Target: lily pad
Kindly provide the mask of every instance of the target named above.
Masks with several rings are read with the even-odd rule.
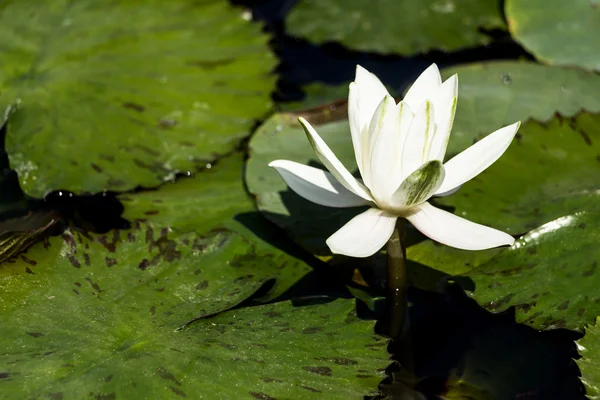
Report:
[[[280,398],[311,399],[318,394],[337,399],[360,398],[375,391],[383,376],[382,370],[389,363],[386,348],[387,341],[373,334],[374,322],[361,320],[355,316],[353,300],[345,300],[319,305],[296,307],[287,302],[232,311],[213,318],[199,320],[179,331],[173,323],[176,316],[183,317],[181,309],[190,293],[181,287],[177,290],[166,282],[177,276],[174,272],[148,279],[128,287],[119,283],[119,274],[106,267],[86,267],[95,270],[90,282],[83,280],[71,289],[63,284],[79,282],[78,274],[68,276],[74,269],[69,265],[44,267],[40,265],[32,269],[40,279],[47,268],[56,278],[60,272],[65,282],[30,280],[22,289],[31,291],[15,309],[3,311],[1,330],[3,352],[0,358],[0,386],[5,399],[36,398],[160,398],[261,399]],[[187,281],[191,288],[197,281]],[[212,281],[204,291],[211,291]]]
[[[126,230],[113,230],[106,234],[89,234],[72,229],[32,246],[26,253],[0,266],[0,348],[0,392],[7,398],[117,398],[144,397],[177,398],[184,396],[200,398],[312,398],[318,392],[333,398],[358,398],[375,392],[388,362],[387,341],[373,334],[374,322],[357,319],[352,300],[338,300],[326,304],[298,307],[285,303],[241,309],[214,316],[245,301],[271,279],[277,281],[262,301],[276,297],[311,269],[302,261],[277,248],[278,241],[263,242],[259,219],[239,218],[253,209],[253,201],[246,196],[241,178],[243,162],[242,154],[235,154],[202,173],[155,190],[121,196],[133,228]],[[219,195],[220,203],[210,201]]]
[[[448,150],[450,154],[459,152],[471,145],[475,139],[479,139],[499,128],[519,120],[524,122],[530,119],[548,123],[557,114],[566,117],[571,117],[583,111],[595,113],[600,112],[600,99],[597,95],[600,91],[600,75],[578,70],[545,66],[526,62],[500,61],[472,64],[444,69],[441,75],[448,77],[457,72],[459,80],[459,90],[457,111]]]
[[[399,2],[394,0],[380,0],[376,2],[367,2],[359,0],[341,0],[319,1],[301,0],[290,13],[286,23],[289,33],[316,43],[337,42],[354,50],[383,53],[415,54],[436,50],[452,51],[464,48],[484,45],[490,43],[492,38],[482,30],[501,29],[505,28],[498,2],[494,0],[462,0],[458,1],[446,0],[411,0]]]
[[[600,312],[600,300],[597,289],[600,284],[600,275],[597,270],[600,258],[597,246],[600,239],[600,212],[579,212],[558,218],[532,231],[518,240],[511,248],[504,250],[489,261],[469,272],[461,278],[456,278],[467,289],[472,291],[472,295],[479,304],[491,311],[502,311],[514,305],[516,310],[516,321],[540,329],[566,328],[573,330],[582,330],[587,324],[592,322]]]
[[[237,257],[254,265],[256,269],[244,278],[239,278],[245,293],[256,289],[264,282],[277,278],[263,301],[275,298],[312,270],[302,259],[303,255],[287,241],[282,239],[276,229],[255,211],[254,203],[245,190],[243,182],[243,154],[237,153],[231,156],[221,159],[219,163],[191,178],[183,178],[174,183],[167,183],[156,190],[118,196],[125,207],[123,217],[131,221],[135,226],[146,224],[149,220],[153,225],[166,227],[177,235],[194,233],[201,237],[221,234],[239,236],[248,244],[243,254],[229,254],[233,259]]]
[[[585,336],[577,342],[578,352],[582,357],[576,361],[581,372],[581,380],[585,387],[587,398],[594,400],[600,399],[600,360],[598,354],[600,347],[600,318],[597,318],[594,325],[591,325],[586,328]]]
[[[500,159],[484,172],[467,183],[454,195],[437,199],[436,204],[454,208],[461,216],[479,223],[490,225],[514,235],[521,234],[564,215],[582,211],[600,210],[600,163],[598,157],[600,153],[600,115],[583,113],[573,118],[557,117],[547,123],[529,122],[522,126],[517,137]]]
[[[14,110],[8,121],[7,149],[12,167],[18,173],[23,190],[30,196],[42,197],[51,190],[64,189],[77,193],[98,192],[105,190],[124,191],[139,186],[154,186],[180,171],[192,170],[211,162],[221,154],[230,152],[249,131],[255,120],[271,109],[270,96],[276,77],[269,75],[276,63],[260,26],[244,20],[242,11],[220,0],[126,1],[96,1],[6,0],[0,6],[0,36],[4,39],[0,49],[0,110]]]
[[[575,66],[590,70],[600,71],[600,55],[597,51],[600,47],[600,3],[596,0],[576,0],[568,2],[557,0],[507,0],[505,4],[506,15],[510,32],[513,37],[540,60],[549,64],[565,66]]]

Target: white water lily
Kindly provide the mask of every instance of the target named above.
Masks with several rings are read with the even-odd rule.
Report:
[[[368,205],[372,207],[355,217],[326,240],[332,252],[357,257],[367,257],[381,249],[392,235],[397,218],[407,218],[414,227],[433,240],[459,249],[476,250],[514,244],[514,238],[505,233],[483,225],[477,224],[432,206],[427,200],[433,196],[442,196],[450,194],[491,165],[505,152],[518,130],[520,122],[499,129],[448,161],[443,162],[456,108],[458,82],[456,74],[442,83],[437,65],[433,64],[418,77],[402,101],[397,104],[376,76],[357,65],[355,81],[349,87],[348,110],[350,129],[356,160],[362,180],[356,179],[344,166],[310,124],[305,119],[299,119],[317,156],[329,172],[287,160],[275,160],[268,165],[276,168],[290,188],[305,199],[324,206],[345,208]]]

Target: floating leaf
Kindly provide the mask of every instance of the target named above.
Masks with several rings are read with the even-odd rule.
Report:
[[[88,234],[72,229],[31,247],[23,256],[0,265],[0,386],[5,398],[42,397],[79,398],[89,396],[100,398],[159,397],[238,398],[312,398],[318,392],[333,398],[357,398],[374,393],[388,363],[387,341],[373,334],[374,321],[364,321],[355,316],[353,300],[339,300],[325,304],[299,307],[284,303],[240,309],[213,317],[209,317],[241,303],[272,279],[277,282],[263,301],[279,295],[308,271],[308,265],[268,243],[261,241],[260,219],[242,218],[254,205],[245,194],[241,179],[243,160],[238,153],[194,177],[163,186],[157,190],[122,196],[132,229],[111,231],[107,234]]]
[[[216,0],[122,1],[8,0],[0,4],[0,36],[4,39],[0,48],[0,111],[15,109],[8,122],[7,148],[12,168],[17,171],[23,190],[30,196],[41,197],[51,190],[64,189],[77,193],[108,190],[123,191],[139,186],[154,186],[178,172],[197,168],[232,150],[248,132],[255,119],[265,114],[271,107],[270,96],[276,77],[268,75],[276,63],[260,26],[244,20],[240,9],[233,8],[226,2]]]
[[[597,51],[600,47],[600,3],[596,0],[576,0],[568,2],[557,0],[507,0],[505,6],[506,15],[510,32],[513,37],[540,60],[549,64],[567,66],[576,66],[591,70],[600,71],[600,55]]]
[[[585,332],[585,336],[577,342],[578,351],[582,357],[576,360],[581,372],[581,379],[586,389],[587,398],[591,400],[596,400],[600,399],[600,360],[598,354],[600,350],[600,318],[596,318],[595,324],[587,327]]]
[[[600,112],[600,98],[596,94],[600,92],[600,76],[588,72],[571,69],[543,66],[533,63],[506,61],[471,64],[445,69],[441,72],[446,78],[457,72],[459,80],[459,90],[457,110],[449,146],[449,153],[456,153],[470,146],[474,140],[486,135],[503,126],[511,124],[519,120],[526,122],[529,118],[542,122],[549,122],[557,113],[565,117],[571,117],[582,111]]]
[[[502,311],[511,306],[516,306],[516,320],[538,329],[566,328],[580,331],[600,313],[600,300],[597,289],[600,284],[600,274],[597,270],[600,262],[600,255],[598,251],[600,212],[579,212],[556,219],[532,231],[518,240],[512,247],[503,251],[489,261],[465,274],[474,284],[474,288],[469,282],[459,279],[462,284],[472,291],[472,295],[479,304],[491,311]]]
[[[12,323],[0,323],[3,353],[0,357],[0,386],[6,399],[19,399],[24,397],[81,398],[88,396],[99,398],[121,398],[144,397],[176,399],[182,397],[219,399],[244,398],[266,399],[279,398],[311,399],[318,395],[334,399],[362,399],[364,395],[372,394],[383,377],[382,369],[389,363],[386,349],[387,341],[373,334],[374,322],[361,320],[355,316],[353,300],[339,300],[326,304],[296,307],[287,302],[232,311],[213,318],[200,320],[179,331],[172,324],[173,316],[179,314],[189,292],[168,287],[163,291],[157,291],[165,281],[157,276],[158,283],[148,280],[119,291],[118,274],[105,267],[106,274],[94,275],[91,282],[82,281],[77,294],[51,286],[55,281],[33,287],[26,306],[22,305],[10,312]],[[43,272],[40,265],[34,269],[36,274]],[[112,275],[110,282],[97,283]],[[44,295],[36,299],[33,294]]]
[[[437,50],[453,51],[464,48],[484,45],[490,42],[491,38],[481,30],[488,29],[501,29],[505,27],[497,0],[425,0],[409,0],[400,2],[393,0],[380,0],[376,2],[366,2],[359,0],[339,0],[319,1],[301,0],[292,10],[286,23],[287,28],[292,35],[306,38],[314,43],[338,42],[354,50],[384,53],[414,54]]]
[[[564,215],[581,211],[600,210],[600,125],[600,116],[583,113],[574,118],[563,118],[557,117],[545,124],[532,121],[521,127],[516,138],[502,157],[483,173],[468,182],[454,195],[437,199],[435,203],[454,208],[459,215],[479,223],[490,225],[514,235],[521,234]]]

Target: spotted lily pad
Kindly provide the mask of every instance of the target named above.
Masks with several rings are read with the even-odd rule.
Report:
[[[133,224],[130,230],[113,230],[106,234],[90,234],[73,229],[32,246],[27,252],[0,266],[0,392],[7,398],[117,398],[144,397],[177,398],[184,396],[199,398],[311,398],[318,392],[333,398],[359,398],[375,391],[387,364],[386,341],[373,333],[374,322],[357,319],[352,300],[338,300],[327,304],[293,307],[290,302],[252,307],[214,316],[248,299],[268,281],[276,280],[263,301],[276,297],[311,270],[305,263],[277,247],[285,248],[281,240],[263,241],[266,222],[254,217],[252,200],[246,195],[241,177],[243,163],[242,154],[234,154],[194,177],[163,186],[159,190],[122,195],[126,216]]]
[[[596,0],[576,0],[568,2],[557,0],[507,0],[505,8],[509,29],[513,37],[540,60],[550,64],[568,66],[575,66],[600,72],[600,55],[597,51],[600,47],[600,3]]]
[[[581,380],[585,386],[587,398],[591,400],[596,400],[600,399],[600,361],[598,357],[598,353],[600,349],[600,318],[597,318],[594,324],[587,327],[585,331],[585,336],[577,342],[578,352],[582,357],[576,361],[581,372]]]
[[[192,170],[211,162],[220,154],[230,152],[249,131],[255,120],[271,109],[270,95],[276,77],[269,75],[276,62],[260,26],[244,20],[242,11],[220,0],[127,1],[7,0],[0,3],[0,35],[3,39],[0,48],[0,118],[6,118],[10,108],[6,146],[12,168],[17,171],[23,190],[30,196],[41,197],[51,190],[64,189],[77,193],[108,190],[123,191],[139,186],[154,186],[180,171]]]
[[[285,24],[292,35],[302,37],[316,43],[338,42],[354,50],[383,53],[413,54],[436,50],[452,51],[463,48],[488,44],[492,39],[482,30],[489,29],[503,29],[505,25],[501,15],[501,11],[496,0],[411,0],[399,2],[394,0],[380,0],[376,2],[367,2],[359,0],[339,0],[319,1],[301,0],[292,10]]]
[[[547,123],[529,122],[521,126],[520,133],[504,155],[486,171],[465,185],[454,195],[434,200],[437,204],[455,209],[461,216],[517,235],[572,212],[598,210],[600,182],[597,156],[600,152],[600,116],[583,113],[573,118],[556,117]],[[311,203],[292,192],[274,170],[267,166],[270,161],[281,158],[314,165],[320,165],[293,114],[277,114],[262,125],[250,142],[251,154],[246,172],[248,188],[256,197],[258,207],[267,217],[286,230],[305,247],[315,254],[324,256],[329,255],[325,240],[361,209],[333,209]],[[343,163],[352,171],[356,170],[346,119],[319,125],[317,129]],[[452,268],[452,273],[462,273],[472,266]],[[468,252],[457,251],[456,260],[465,259],[460,254]],[[458,147],[455,141],[451,136],[451,146]],[[428,264],[422,258],[416,262]],[[456,142],[464,139],[459,135]]]
[[[583,111],[595,113],[600,112],[600,99],[597,95],[600,91],[600,76],[595,74],[579,70],[545,66],[527,62],[500,61],[494,62],[478,63],[444,69],[441,74],[447,77],[457,72],[459,80],[459,91],[456,117],[448,150],[449,154],[456,153],[470,146],[474,140],[488,134],[501,127],[519,120],[524,122],[531,118],[541,122],[548,122],[558,114],[565,117],[572,117]]]
[[[516,307],[516,320],[538,329],[564,328],[581,331],[587,324],[592,322],[600,312],[600,300],[597,289],[600,284],[600,274],[597,270],[600,262],[600,255],[598,251],[600,212],[579,212],[558,218],[532,231],[518,240],[511,248],[505,250],[484,264],[470,271],[461,278],[457,278],[481,305],[491,311],[502,311],[511,306]]]
[[[265,399],[280,398],[311,399],[318,395],[334,399],[362,399],[364,395],[374,394],[389,361],[386,349],[387,341],[373,334],[374,322],[361,320],[355,317],[353,300],[339,300],[326,304],[296,307],[287,302],[232,311],[213,318],[200,320],[178,331],[171,323],[188,293],[168,289],[157,293],[158,286],[147,280],[122,291],[109,284],[102,285],[99,292],[84,280],[78,294],[46,289],[40,299],[28,298],[28,306],[12,311],[12,316],[31,314],[17,325],[0,324],[3,351],[0,357],[0,387],[6,399],[35,398],[158,398],[175,399],[183,397],[214,399]],[[68,306],[71,312],[60,312],[61,306]],[[68,297],[79,298],[78,302],[69,302]]]
[[[600,210],[600,115],[583,113],[573,118],[557,117],[547,123],[530,122],[522,126],[516,138],[502,157],[482,174],[468,182],[454,195],[436,200],[437,204],[453,208],[467,219],[494,226],[514,235],[521,234],[564,215],[580,211]]]

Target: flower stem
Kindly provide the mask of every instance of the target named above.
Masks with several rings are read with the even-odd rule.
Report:
[[[388,293],[387,300],[389,315],[389,336],[396,339],[402,332],[407,310],[407,280],[406,267],[405,230],[406,220],[403,218],[398,218],[395,228],[387,244],[387,281]]]

